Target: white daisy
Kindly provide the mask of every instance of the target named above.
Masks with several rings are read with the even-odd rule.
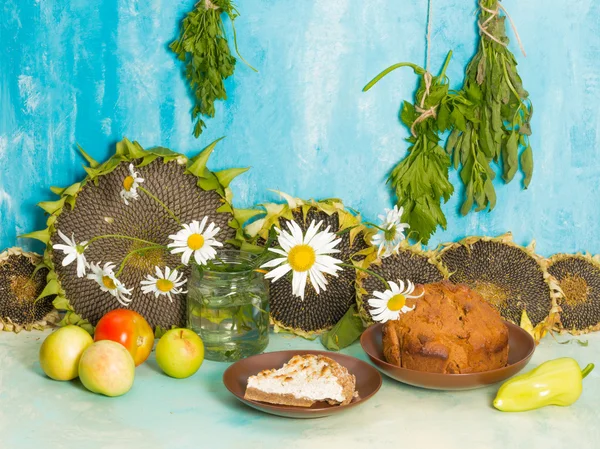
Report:
[[[134,165],[130,163],[129,168],[130,175],[126,177],[123,181],[123,190],[121,190],[120,195],[126,205],[130,205],[128,200],[137,200],[139,197],[137,190],[140,184],[144,182],[144,179],[140,177],[139,173],[134,170]]]
[[[127,297],[132,294],[133,289],[127,289],[122,282],[117,279],[114,273],[115,264],[109,262],[104,264],[104,268],[99,265],[102,263],[95,264],[91,262],[90,267],[93,273],[88,275],[87,278],[96,281],[103,292],[108,292],[117,299],[118,302],[125,307],[128,307],[133,298]]]
[[[423,296],[424,291],[419,295],[413,295],[415,287],[411,281],[407,281],[406,289],[403,281],[399,280],[399,285],[393,282],[389,282],[390,289],[383,292],[376,291],[372,292],[375,297],[368,300],[368,304],[374,309],[370,313],[375,321],[384,323],[390,320],[397,320],[402,313],[410,312],[415,308],[406,306],[406,299],[415,299]]]
[[[84,252],[88,242],[84,241],[78,244],[76,242],[73,234],[70,240],[65,234],[58,230],[58,234],[60,237],[66,244],[56,244],[52,245],[53,249],[57,249],[63,251],[65,255],[62,262],[62,266],[67,266],[74,261],[77,260],[77,276],[81,278],[81,277],[85,276],[87,268],[89,268]]]
[[[282,256],[266,263],[260,268],[269,268],[279,266],[264,276],[275,282],[290,271],[293,271],[292,286],[292,291],[294,295],[304,299],[305,288],[308,276],[317,294],[319,294],[321,289],[325,292],[327,283],[324,273],[337,276],[337,271],[343,269],[338,266],[342,261],[327,255],[340,252],[335,247],[340,243],[341,238],[336,239],[336,234],[329,231],[329,226],[325,231],[318,232],[323,222],[316,224],[312,221],[304,236],[299,225],[293,221],[288,221],[289,232],[283,231],[276,227],[276,231],[279,235],[278,240],[281,249],[275,248],[268,249]]]
[[[220,230],[212,221],[205,230],[208,217],[204,217],[201,223],[194,221],[190,224],[184,224],[182,229],[177,234],[168,236],[174,242],[167,244],[168,248],[173,248],[170,253],[175,254],[182,253],[182,263],[187,266],[193,253],[196,262],[201,265],[205,264],[210,260],[215,258],[217,253],[214,247],[223,247],[222,243],[214,238]]]
[[[143,294],[154,293],[156,298],[162,295],[166,295],[172,303],[173,301],[172,294],[175,295],[188,292],[178,288],[187,282],[187,279],[183,279],[183,273],[180,273],[175,269],[171,271],[169,267],[165,267],[164,274],[159,267],[156,267],[156,272],[157,278],[147,274],[147,280],[141,281]]]
[[[379,215],[378,217],[382,222],[379,227],[386,231],[380,230],[372,239],[372,244],[379,247],[378,256],[383,252],[382,257],[387,257],[398,251],[401,241],[405,239],[404,230],[410,227],[409,225],[400,221],[403,213],[403,208],[398,209],[398,206],[394,206],[394,209],[385,209],[386,215]]]

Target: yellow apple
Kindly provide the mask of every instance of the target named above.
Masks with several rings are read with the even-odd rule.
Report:
[[[78,367],[80,359],[83,353],[93,342],[93,340],[89,333],[80,327],[72,325],[68,325],[55,331],[46,338],[41,346],[39,354],[39,358],[42,369],[46,375],[53,379],[61,381],[72,380],[78,376]]]
[[[128,350],[122,345],[116,342],[109,340],[102,340],[92,344],[83,354],[80,360],[79,367],[79,376],[83,385],[90,391],[112,397],[122,395],[128,392],[132,387],[135,375],[135,362]]]
[[[163,335],[156,347],[156,360],[161,369],[168,375],[175,378],[186,378],[191,376],[197,372],[201,365],[204,359],[204,346],[200,337],[194,332],[188,329],[183,329],[179,328],[170,330]]]

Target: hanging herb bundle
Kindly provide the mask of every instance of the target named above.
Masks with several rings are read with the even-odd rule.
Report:
[[[232,25],[235,50],[240,59],[246,62],[238,52],[235,30],[233,23],[239,12],[230,0],[200,0],[192,11],[183,19],[179,38],[170,44],[170,48],[176,53],[179,60],[186,62],[185,74],[195,98],[195,105],[192,111],[192,120],[195,121],[194,132],[195,137],[199,137],[206,125],[202,117],[214,117],[215,113],[214,101],[227,99],[224,81],[234,73],[236,58],[231,54],[222,19],[224,13],[230,18]]]
[[[411,144],[408,150],[408,155],[391,172],[388,181],[395,190],[398,206],[404,209],[402,220],[410,225],[411,237],[426,244],[438,225],[445,229],[447,222],[441,208],[441,200],[448,201],[454,189],[448,178],[448,172],[451,162],[449,156],[439,144],[440,140],[439,135],[448,129],[450,118],[448,78],[444,74],[451,58],[452,52],[449,52],[439,76],[433,76],[426,70],[412,63],[400,63],[392,66],[382,72],[366,85],[363,91],[367,91],[382,78],[392,71],[400,67],[411,67],[417,75],[422,76],[416,95],[414,104],[404,101],[399,119],[411,130],[411,136],[406,140]]]
[[[454,95],[450,103],[450,119],[453,130],[448,139],[446,148],[452,158],[455,169],[461,166],[460,176],[465,188],[466,197],[460,210],[464,216],[476,205],[476,210],[493,209],[496,202],[496,194],[492,182],[496,174],[491,166],[493,162],[501,164],[504,181],[508,183],[513,179],[519,166],[524,174],[524,188],[530,184],[533,167],[533,155],[528,137],[531,133],[530,122],[533,110],[517,70],[517,64],[514,56],[509,50],[505,27],[506,12],[498,0],[480,0],[478,25],[481,33],[478,51],[467,67],[463,88]],[[504,11],[505,15],[500,17],[500,11]]]

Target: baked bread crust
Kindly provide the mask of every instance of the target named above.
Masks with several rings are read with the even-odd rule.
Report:
[[[500,314],[493,308],[477,293],[465,285],[456,285],[446,281],[419,287],[426,289],[424,295],[416,300],[414,310],[401,315],[399,319],[385,323],[383,327],[383,351],[386,362],[406,368],[426,372],[452,374],[474,373],[492,370],[506,366],[508,358],[508,330]]]
[[[354,375],[350,374],[346,368],[331,358],[320,355],[295,355],[280,369],[263,370],[256,375],[249,377],[244,399],[282,405],[305,407],[310,407],[317,402],[325,401],[332,405],[348,405],[356,395],[355,388],[356,380]],[[296,394],[285,392],[286,384],[292,384],[300,374],[306,376],[305,384],[314,381],[324,381],[338,384],[341,388],[342,401],[332,397],[310,398]],[[270,392],[262,390],[258,387],[260,380],[267,380],[275,382],[281,392]]]

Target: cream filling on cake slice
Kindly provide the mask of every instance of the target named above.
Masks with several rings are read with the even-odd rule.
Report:
[[[280,369],[264,371],[255,376],[251,376],[248,380],[247,388],[261,391],[268,394],[285,395],[291,395],[298,399],[305,399],[316,401],[332,400],[341,403],[346,399],[344,395],[343,387],[336,376],[332,373],[331,368],[325,360],[312,355],[295,356]]]

